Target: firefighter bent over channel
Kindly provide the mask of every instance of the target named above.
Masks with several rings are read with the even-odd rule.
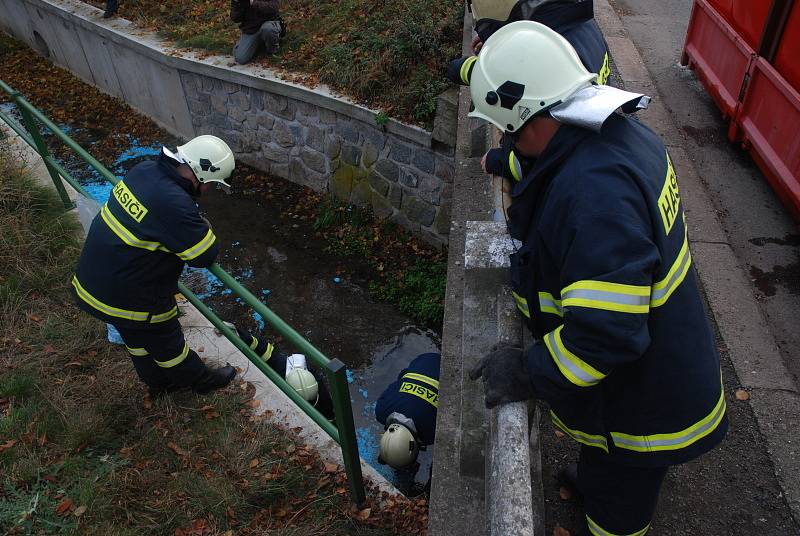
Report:
[[[185,388],[203,394],[227,385],[237,373],[230,365],[211,371],[186,343],[177,316],[177,282],[185,264],[195,267],[208,267],[214,262],[219,250],[215,236],[209,224],[200,214],[195,199],[217,182],[227,187],[227,181],[234,169],[234,156],[225,142],[213,136],[204,135],[193,139],[172,153],[165,147],[158,160],[139,163],[115,186],[109,199],[92,222],[72,284],[80,308],[95,317],[116,327],[124,342],[138,376],[153,396]]]

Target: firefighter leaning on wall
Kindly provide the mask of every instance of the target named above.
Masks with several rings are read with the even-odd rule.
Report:
[[[179,323],[176,302],[177,282],[185,264],[196,267],[208,267],[214,262],[219,250],[215,236],[209,224],[200,214],[195,199],[216,183],[226,186],[234,167],[234,156],[227,144],[214,136],[203,135],[192,139],[173,153],[164,147],[159,159],[136,164],[113,189],[108,201],[94,219],[89,230],[72,284],[80,308],[91,315],[116,327],[124,342],[138,376],[153,396],[185,388],[203,394],[227,385],[237,373],[233,367],[227,366],[214,370],[207,368],[197,354],[187,346]]]
[[[623,114],[645,105],[647,97],[593,84],[597,75],[587,72],[571,45],[557,33],[535,22],[521,21],[504,26],[487,40],[473,68],[470,88],[475,110],[469,115],[491,121],[513,141],[515,151],[532,160],[531,169],[514,183],[507,227],[518,248],[511,258],[511,281],[517,306],[537,341],[527,349],[504,347],[486,356],[471,371],[472,378],[483,377],[487,406],[539,397],[549,403],[554,424],[582,446],[577,467],[562,473],[584,498],[586,535],[644,535],[648,530],[664,476],[671,465],[684,463],[712,449],[723,439],[728,427],[718,354],[696,282],[676,174],[662,141],[643,124]]]
[[[473,0],[470,4],[474,19],[476,36],[473,40],[473,49],[477,55],[483,43],[496,31],[509,23],[522,20],[531,20],[545,25],[562,35],[573,47],[588,72],[598,73],[596,84],[607,84],[611,72],[608,48],[601,31],[594,17],[593,0]],[[489,151],[481,163],[485,172],[518,181],[530,167],[531,160],[514,153],[511,141],[504,139],[499,147]],[[449,63],[447,70],[447,78],[455,84],[468,85],[474,64],[479,56],[475,55],[456,59]]]

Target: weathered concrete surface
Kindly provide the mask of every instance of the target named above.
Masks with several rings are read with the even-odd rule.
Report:
[[[0,0],[0,26],[39,52],[101,90],[123,100],[172,133],[187,139],[201,133],[218,135],[230,145],[240,161],[274,175],[322,191],[329,191],[346,202],[372,207],[377,217],[394,221],[438,247],[448,242],[453,175],[453,141],[456,110],[455,94],[445,93],[439,100],[442,112],[437,115],[437,141],[426,130],[390,119],[378,126],[375,111],[356,104],[322,86],[311,89],[280,79],[273,71],[255,65],[236,66],[230,57],[215,56],[175,49],[152,33],[138,29],[123,19],[101,19],[101,10],[77,0]]]
[[[479,158],[472,158],[472,141],[467,114],[471,103],[468,88],[461,88],[459,95],[459,115],[454,178],[444,322],[441,354],[440,391],[433,473],[430,501],[429,535],[433,536],[475,534],[483,533],[485,525],[484,502],[484,481],[464,478],[456,468],[460,467],[463,392],[465,363],[461,360],[462,344],[462,327],[464,315],[464,259],[465,221],[490,221],[493,206],[491,185],[479,168]],[[466,53],[470,38],[471,20],[466,16],[463,48]]]
[[[800,525],[800,428],[798,422],[800,400],[794,376],[800,368],[800,334],[796,317],[800,301],[790,279],[779,281],[783,287],[765,300],[752,286],[755,267],[774,262],[777,268],[797,262],[798,248],[793,239],[796,228],[751,162],[727,143],[718,113],[692,73],[677,66],[692,0],[613,0],[616,10],[605,0],[595,2],[596,15],[627,88],[648,92],[656,97],[655,104],[640,117],[666,141],[678,173],[687,216],[694,263],[721,338],[741,386],[751,392],[750,406],[796,524]],[[748,447],[758,451],[761,441]]]

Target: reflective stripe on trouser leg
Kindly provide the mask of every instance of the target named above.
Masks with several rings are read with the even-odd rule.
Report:
[[[622,465],[615,462],[615,458],[598,449],[582,446],[578,469],[578,486],[584,497],[584,504],[588,533],[593,536],[644,536],[648,532],[667,467],[644,468]]]
[[[165,359],[161,359],[155,358],[156,364],[163,368],[171,368],[177,366],[185,360],[189,354],[189,350],[188,345],[184,342],[183,348],[181,350],[177,355],[169,357]]]

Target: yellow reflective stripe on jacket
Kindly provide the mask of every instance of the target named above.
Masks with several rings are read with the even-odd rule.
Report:
[[[103,220],[114,234],[127,245],[151,251],[158,250],[168,252],[170,251],[158,242],[153,241],[141,240],[123,225],[111,212],[106,203],[101,210],[101,216]]]
[[[159,323],[170,319],[178,315],[177,305],[167,312],[151,316],[150,323]]]
[[[177,315],[177,307],[174,307],[167,312],[151,316],[149,312],[144,312],[127,310],[111,306],[97,299],[84,289],[78,280],[77,276],[73,276],[71,283],[75,289],[76,293],[80,299],[96,310],[109,316],[135,321],[140,321],[154,323],[162,322],[171,319]]]
[[[566,426],[552,410],[550,412],[551,418],[555,426],[576,441],[586,445],[600,448],[608,454],[608,446],[606,438],[601,435],[591,434],[572,429]]]
[[[399,393],[404,393],[416,396],[425,401],[438,408],[438,394],[422,386],[408,382],[404,382],[400,384]]]
[[[79,298],[95,309],[109,316],[136,321],[147,321],[150,313],[146,312],[132,311],[114,307],[104,303],[94,297],[82,287],[76,276],[73,276],[72,283]]]
[[[610,532],[606,530],[601,527],[593,520],[587,515],[586,516],[587,524],[589,529],[592,536],[644,536],[648,531],[650,527],[649,523],[642,529],[638,531],[632,533],[624,534],[619,534]]]
[[[644,436],[627,434],[619,432],[611,432],[610,434],[616,447],[640,452],[649,452],[673,450],[678,450],[689,446],[713,432],[719,425],[725,416],[726,406],[724,395],[724,391],[721,386],[720,396],[715,406],[709,414],[701,420],[689,427],[679,432]]]
[[[401,377],[419,381],[427,384],[439,390],[439,381],[435,379],[425,375],[414,373],[408,372]]]
[[[678,255],[665,278],[653,285],[653,288],[650,300],[650,307],[658,307],[666,303],[673,292],[678,288],[685,278],[691,265],[691,252],[689,248],[688,235],[685,234],[684,242]]]
[[[513,151],[509,151],[508,165],[512,175],[516,182],[520,182],[522,178],[522,170],[521,165],[519,161],[516,157]]]
[[[561,303],[562,307],[574,306],[630,313],[645,313],[649,312],[650,294],[651,290],[649,286],[641,286],[588,280],[574,282],[561,290]]]
[[[555,314],[563,317],[562,301],[553,297],[550,293],[544,292],[538,292],[539,302],[541,312]]]
[[[187,344],[185,343],[183,348],[179,355],[167,361],[160,361],[156,359],[155,361],[158,366],[164,368],[171,368],[183,362],[187,357],[189,353],[189,349]]]
[[[179,253],[177,253],[178,257],[186,261],[196,258],[209,249],[213,244],[216,238],[212,230],[210,228],[206,234],[199,242],[187,249]]]
[[[561,325],[553,331],[544,336],[544,340],[545,344],[549,351],[552,358],[563,375],[573,384],[583,387],[589,387],[597,384],[607,376],[600,372],[571,352],[565,347],[561,338],[561,332],[565,326]]]
[[[148,356],[149,354],[146,349],[142,348],[134,348],[128,347],[126,344],[126,348],[129,354],[133,356],[141,357]]]
[[[469,75],[470,69],[475,62],[479,58],[476,56],[470,56],[464,60],[461,66],[459,74],[461,79],[463,83],[469,85],[470,83]]]
[[[605,52],[604,58],[602,66],[598,74],[597,81],[598,84],[602,85],[606,84],[607,81],[611,74],[610,63],[608,52]]]
[[[512,290],[512,296],[514,297],[517,307],[526,317],[530,318],[530,313],[528,305],[527,300]]]

